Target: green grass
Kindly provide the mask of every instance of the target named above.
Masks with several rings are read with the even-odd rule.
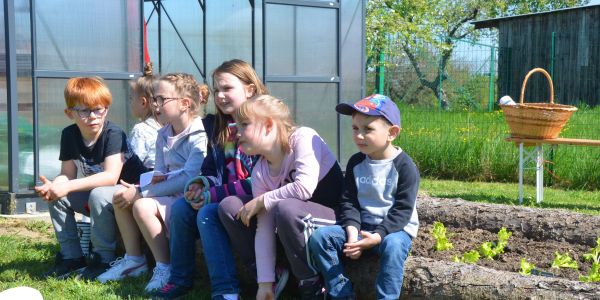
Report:
[[[149,299],[142,292],[149,278],[145,276],[138,278],[128,278],[120,282],[112,282],[105,284],[97,282],[86,282],[71,278],[66,280],[40,279],[38,276],[53,266],[54,255],[59,249],[53,233],[49,235],[47,230],[51,230],[51,225],[42,221],[21,221],[16,224],[14,220],[0,218],[0,227],[24,227],[31,231],[39,233],[42,238],[30,237],[14,234],[0,235],[0,287],[0,291],[17,286],[28,286],[38,289],[45,299]],[[185,299],[210,299],[209,286],[202,282],[195,282],[197,287]]]
[[[403,129],[395,143],[401,146],[414,159],[423,177],[471,181],[502,182],[516,182],[518,177],[518,149],[515,145],[504,140],[510,134],[501,111],[489,112],[445,111],[425,110],[407,105],[400,105]],[[554,186],[571,189],[600,190],[600,147],[592,147],[561,145],[555,148],[553,161],[544,163],[546,170],[553,166],[553,175],[545,173],[546,183],[552,177]],[[595,109],[582,109],[574,114],[561,133],[561,137],[600,139],[600,108]],[[528,184],[535,181],[534,171],[527,171],[525,180]],[[549,160],[550,147],[546,145],[544,159]]]
[[[448,180],[442,180],[422,179],[420,187],[420,193],[433,197],[448,198],[461,198],[469,201],[502,204],[518,205],[518,184],[512,183],[467,182]],[[541,204],[537,204],[535,198],[535,186],[528,185],[524,185],[524,194],[523,205],[532,207],[565,209],[581,213],[600,215],[600,193],[591,191],[573,190],[565,190],[553,188],[544,188],[544,198]]]
[[[84,282],[73,279],[59,281],[54,279],[46,280],[39,279],[37,276],[50,268],[53,262],[53,256],[59,249],[49,224],[39,221],[20,221],[16,226],[14,220],[0,218],[0,228],[21,226],[32,232],[37,233],[38,238],[14,234],[0,234],[0,290],[24,285],[39,289],[45,299],[144,299],[143,289],[149,278],[127,279],[120,282],[113,282],[106,284],[95,282]],[[513,183],[467,182],[447,180],[436,180],[424,178],[421,182],[420,193],[434,197],[459,198],[471,201],[506,204],[518,204],[518,185]],[[534,207],[566,209],[582,213],[600,215],[600,193],[587,191],[579,191],[545,188],[544,201],[539,205],[535,203],[535,186],[526,185],[524,205]],[[195,289],[184,299],[209,299],[209,283],[197,281],[195,283]],[[247,296],[252,299],[252,294]]]

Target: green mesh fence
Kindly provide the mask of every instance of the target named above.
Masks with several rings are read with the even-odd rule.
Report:
[[[400,136],[396,142],[414,158],[422,174],[428,177],[448,179],[508,182],[517,182],[518,148],[503,139],[510,135],[502,113],[497,104],[499,96],[497,90],[498,48],[493,45],[455,39],[453,50],[442,69],[442,52],[430,45],[423,45],[411,49],[412,57],[393,38],[384,56],[383,91],[398,103],[401,110],[403,128]],[[549,146],[545,148],[546,183],[557,187],[595,190],[600,188],[600,148],[577,146],[557,146],[553,150]],[[561,133],[561,137],[600,139],[600,109],[581,103],[578,111],[574,114]],[[375,83],[376,67],[367,69],[367,91],[376,91]],[[534,171],[527,171],[525,181],[533,185],[535,179]],[[561,57],[570,57],[565,53],[561,53]]]

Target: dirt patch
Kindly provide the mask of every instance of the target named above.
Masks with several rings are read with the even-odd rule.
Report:
[[[7,218],[0,218],[0,235],[9,236],[16,236],[34,239],[40,242],[46,242],[54,240],[53,233],[52,225],[44,221],[38,220],[27,220]]]
[[[525,237],[519,232],[513,232],[504,253],[494,260],[482,258],[475,264],[477,265],[504,271],[519,272],[521,258],[525,258],[529,263],[533,263],[538,270],[551,273],[553,277],[559,277],[577,281],[580,274],[584,275],[588,273],[592,263],[584,261],[583,254],[589,252],[589,246],[549,240],[542,242],[532,240]],[[426,257],[438,260],[453,261],[454,256],[462,256],[465,252],[478,249],[481,244],[487,241],[496,242],[498,233],[479,229],[472,230],[464,228],[447,227],[447,235],[454,248],[450,250],[442,251],[434,251],[435,240],[432,234],[432,224],[425,224],[421,223],[418,236],[414,241],[411,255]],[[562,254],[568,253],[570,257],[578,262],[579,270],[560,268],[562,269],[550,268],[556,251]]]

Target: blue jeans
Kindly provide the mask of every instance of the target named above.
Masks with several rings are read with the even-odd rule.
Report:
[[[193,285],[195,266],[196,241],[199,235],[196,220],[198,212],[190,206],[184,198],[180,198],[173,203],[171,210],[171,215],[169,220],[170,224],[170,240],[171,274],[168,282],[183,286],[190,287]]]
[[[212,297],[227,294],[235,294],[239,293],[239,282],[237,278],[236,267],[236,262],[233,254],[228,235],[219,218],[218,211],[219,203],[212,203],[202,207],[198,213],[197,224],[199,231],[205,259],[209,274],[211,286],[211,293]]]
[[[349,279],[345,276],[341,259],[343,256],[342,250],[346,241],[346,231],[339,225],[321,227],[311,235],[308,245],[317,267],[324,278],[327,290],[330,296],[334,299],[354,296],[352,285]],[[405,231],[399,231],[386,236],[380,244],[368,251],[376,251],[380,257],[380,269],[376,281],[376,287],[377,299],[399,299],[403,281],[404,263],[412,246],[412,239]]]
[[[171,272],[169,282],[179,285],[189,287],[193,286],[195,267],[196,239],[200,236],[211,283],[212,296],[234,293],[238,293],[239,287],[235,267],[235,261],[233,257],[227,234],[220,222],[217,210],[219,204],[210,204],[205,206],[198,211],[194,209],[182,198],[173,203],[170,220],[170,238]]]

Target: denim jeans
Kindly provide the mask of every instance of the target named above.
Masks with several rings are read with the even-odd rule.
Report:
[[[239,282],[237,278],[236,267],[236,263],[230,243],[228,235],[219,218],[218,209],[219,203],[212,203],[202,207],[198,213],[197,224],[199,231],[205,259],[209,274],[211,286],[211,297],[227,294],[235,294],[239,293]]]
[[[233,257],[227,234],[220,222],[218,215],[218,204],[209,204],[203,207],[198,211],[193,209],[182,197],[173,204],[170,220],[171,273],[169,282],[179,285],[189,287],[193,285],[195,268],[196,240],[200,235],[205,260],[208,268],[211,287],[213,297],[218,295],[238,293],[239,285],[235,268],[235,261]]]
[[[168,282],[182,286],[191,287],[193,284],[195,268],[196,241],[199,235],[196,220],[198,212],[190,206],[184,198],[179,198],[172,206],[170,220],[170,240],[171,274]]]
[[[346,241],[346,232],[340,225],[334,225],[320,228],[312,234],[309,240],[308,245],[317,267],[324,278],[327,290],[330,296],[334,299],[354,296],[352,285],[349,279],[345,276],[341,259],[343,256],[342,250]],[[380,257],[380,269],[376,281],[376,289],[377,299],[399,299],[403,281],[404,263],[412,246],[412,238],[404,231],[400,231],[394,233],[388,234],[379,245],[367,251],[375,251]]]

